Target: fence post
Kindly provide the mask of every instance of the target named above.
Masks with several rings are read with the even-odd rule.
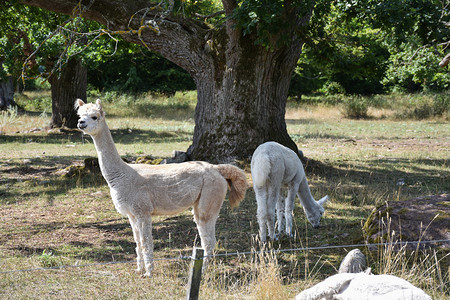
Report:
[[[187,297],[186,299],[191,300],[197,300],[198,298],[201,278],[202,272],[203,261],[204,251],[202,248],[194,247],[192,254],[192,260],[190,270],[189,280],[188,284]]]

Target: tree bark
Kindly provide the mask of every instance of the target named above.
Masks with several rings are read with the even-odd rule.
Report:
[[[4,110],[8,109],[8,107],[12,106],[16,106],[16,104],[14,100],[14,84],[13,79],[11,76],[7,76],[5,80],[1,81],[0,82],[0,110]]]
[[[301,43],[291,47],[287,47],[274,51],[267,51],[261,47],[255,47],[253,41],[247,37],[247,41],[240,41],[236,43],[229,42],[228,49],[224,51],[225,65],[219,64],[220,59],[216,58],[212,65],[215,67],[205,71],[197,81],[198,100],[195,117],[195,128],[193,142],[188,150],[188,154],[196,159],[207,160],[215,162],[227,161],[235,159],[249,158],[258,145],[267,141],[276,141],[296,151],[297,147],[288,135],[285,119],[285,105],[289,87],[290,79],[298,57]],[[214,39],[210,44],[221,43]]]
[[[135,14],[150,5],[146,0],[125,1],[107,0],[95,0],[83,13],[83,17],[95,20],[107,26],[111,30],[127,31],[121,35],[125,40],[140,44],[145,43],[147,47],[185,69],[193,78],[197,86],[198,98],[195,114],[195,125],[193,141],[188,150],[191,159],[219,162],[249,158],[259,144],[272,140],[287,146],[297,152],[297,147],[288,134],[285,121],[285,107],[291,76],[301,51],[302,41],[295,33],[295,28],[309,21],[309,16],[304,16],[301,20],[294,8],[290,6],[290,1],[286,0],[284,16],[290,25],[285,30],[290,36],[289,43],[280,48],[269,49],[255,44],[256,33],[243,35],[230,16],[237,5],[236,0],[222,0],[227,18],[224,27],[211,29],[208,25],[196,20],[170,15],[158,20],[159,34],[150,28],[139,31],[139,36],[128,29],[137,29],[148,20],[155,20],[155,16],[151,14],[155,9],[139,14]],[[21,0],[25,3],[70,15],[78,0]]]
[[[87,90],[87,70],[86,66],[83,66],[80,60],[73,58],[68,61],[59,74],[52,75],[49,81],[51,83],[52,103],[52,111],[51,128],[58,128],[63,127],[72,128],[76,128],[77,126],[78,117],[74,108],[75,99],[79,98],[86,102]]]

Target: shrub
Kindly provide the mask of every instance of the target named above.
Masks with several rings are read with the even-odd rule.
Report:
[[[332,81],[333,82],[328,82],[324,85],[322,89],[323,91],[326,95],[330,95],[345,94],[345,90],[343,86],[340,83]]]
[[[446,94],[441,94],[435,95],[431,97],[419,97],[411,98],[410,102],[410,106],[398,115],[396,116],[399,118],[411,118],[420,120],[434,117],[438,117],[448,115],[449,109],[450,100],[450,96],[447,92]]]
[[[369,103],[367,99],[367,98],[359,96],[351,96],[347,98],[346,98],[344,102],[343,103],[343,113],[345,117],[355,119],[366,118],[368,117],[368,113]]]

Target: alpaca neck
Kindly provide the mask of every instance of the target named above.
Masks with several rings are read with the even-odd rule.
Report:
[[[105,122],[104,125],[104,129],[94,136],[93,135],[94,144],[97,150],[100,168],[103,175],[107,182],[111,185],[112,181],[116,178],[123,172],[126,165],[120,156],[117,150],[115,145],[110,131]]]
[[[317,202],[315,200],[312,195],[306,178],[304,178],[300,184],[299,189],[299,190],[300,197],[302,201],[302,205],[306,211],[314,211],[318,206]]]

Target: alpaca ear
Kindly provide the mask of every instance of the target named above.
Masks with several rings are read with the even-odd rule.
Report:
[[[104,116],[104,112],[102,107],[101,100],[99,99],[96,100],[96,105],[98,108],[102,116],[103,114]]]
[[[325,205],[329,198],[327,194],[326,196],[322,198],[319,200],[318,201],[319,204],[323,207]]]
[[[74,106],[75,110],[76,110],[80,107],[84,105],[85,103],[84,101],[78,98],[79,99],[76,99]]]

